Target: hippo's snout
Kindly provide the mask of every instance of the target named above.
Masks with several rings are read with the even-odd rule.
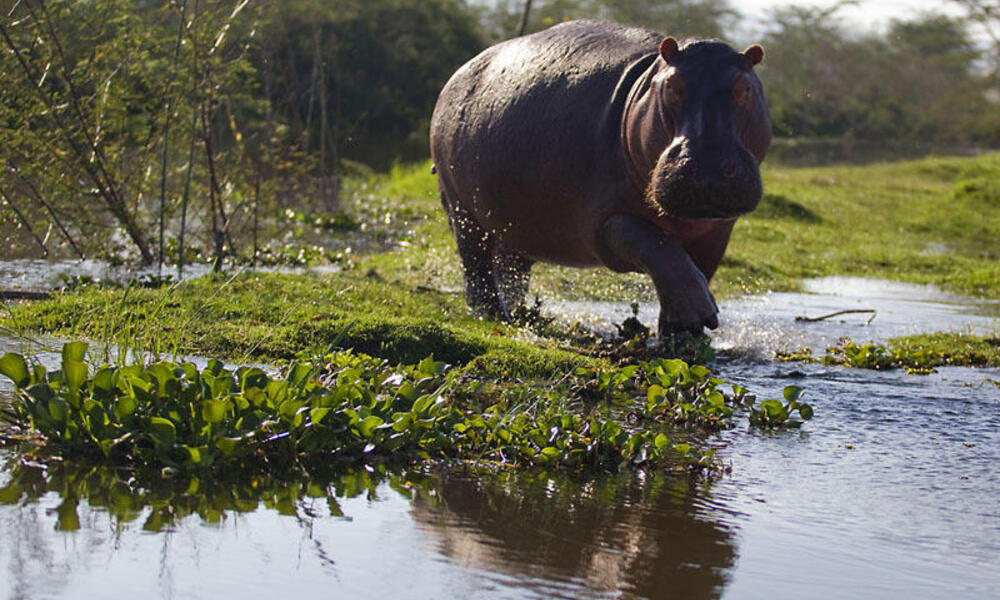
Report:
[[[737,144],[728,148],[712,147],[697,149],[692,147],[687,138],[676,138],[661,155],[653,171],[647,194],[647,202],[671,216],[684,219],[703,218],[731,219],[753,211],[762,198],[762,184],[756,159],[746,150]]]

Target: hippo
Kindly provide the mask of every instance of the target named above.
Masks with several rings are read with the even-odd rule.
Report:
[[[718,307],[708,285],[722,258],[737,217],[754,210],[763,194],[759,168],[771,141],[771,122],[761,83],[752,68],[763,60],[763,48],[753,44],[741,53],[718,40],[678,40],[653,31],[599,21],[583,20],[564,23],[534,34],[505,41],[485,50],[456,71],[441,91],[430,122],[430,146],[441,197],[462,263],[466,300],[475,310],[508,320],[527,293],[531,266],[538,261],[577,267],[606,267],[618,272],[644,272],[651,277],[660,305],[658,334],[663,340],[678,332],[697,332],[718,327]]]

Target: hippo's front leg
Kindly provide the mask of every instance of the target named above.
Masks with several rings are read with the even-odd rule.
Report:
[[[651,223],[636,216],[625,214],[619,214],[606,219],[599,233],[604,260],[607,266],[618,271],[635,271],[648,273],[652,279],[658,295],[660,306],[658,333],[661,338],[682,331],[701,332],[704,326],[714,330],[718,325],[718,307],[708,288],[708,280],[678,242]]]

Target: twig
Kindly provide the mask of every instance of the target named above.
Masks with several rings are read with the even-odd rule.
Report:
[[[872,315],[865,324],[870,324],[877,315],[876,310],[870,309],[848,309],[846,310],[842,310],[816,317],[796,316],[794,321],[805,322],[817,322],[841,315],[859,313],[869,313]]]
[[[51,292],[35,290],[7,289],[0,289],[0,300],[39,300],[50,299],[52,296]]]

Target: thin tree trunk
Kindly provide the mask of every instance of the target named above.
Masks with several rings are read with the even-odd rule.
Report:
[[[525,0],[525,5],[522,14],[517,33],[517,37],[524,36],[528,23],[530,10],[531,10],[532,0]]]
[[[70,246],[80,259],[85,259],[85,253],[79,248],[51,205],[46,201],[44,197],[30,179],[23,175],[12,160],[8,159],[8,167],[28,189],[35,200],[44,207]]]
[[[209,191],[213,237],[215,248],[212,271],[217,272],[221,271],[225,254],[225,233],[228,228],[228,219],[222,206],[221,191],[219,187],[216,173],[211,128],[209,121],[209,106],[210,100],[205,100],[202,105],[201,110],[202,132],[207,165],[209,173]]]
[[[252,256],[252,267],[256,268],[259,249],[258,244],[259,212],[259,203],[261,180],[261,165],[259,161],[255,161],[255,166],[256,170],[254,188],[253,213],[253,230],[252,239],[253,243]]]
[[[322,32],[317,34],[316,45],[316,56],[319,67],[319,75],[317,79],[319,94],[320,116],[320,189],[321,201],[324,211],[332,212],[328,182],[327,141],[328,120],[326,68],[325,63],[325,57],[322,46]]]
[[[170,78],[168,84],[167,98],[165,103],[161,161],[161,170],[159,212],[159,230],[158,234],[159,240],[158,266],[161,271],[164,262],[166,191],[169,132],[173,108],[174,93],[172,89],[176,82],[180,50],[186,21],[186,2],[181,2],[180,7],[178,33],[175,45]]]
[[[319,66],[319,62],[322,58],[319,54],[319,42],[321,33],[318,28],[314,37],[314,48],[313,67],[311,76],[310,87],[308,91],[309,99],[306,115],[304,134],[304,146],[303,150],[308,153],[310,146],[311,127],[314,108],[316,101],[316,96],[318,84]]]
[[[198,114],[196,111],[193,115],[191,134],[191,139],[181,206],[181,219],[178,240],[178,282],[183,278],[184,257],[185,249],[186,217],[189,201],[194,158],[197,141],[197,132]]]
[[[0,196],[6,205],[10,207],[18,219],[23,225],[39,246],[42,252],[42,257],[47,258],[49,254],[45,241],[38,236],[33,229],[30,223],[22,212],[17,207],[14,203],[12,198],[7,195],[8,194],[0,187]]]

